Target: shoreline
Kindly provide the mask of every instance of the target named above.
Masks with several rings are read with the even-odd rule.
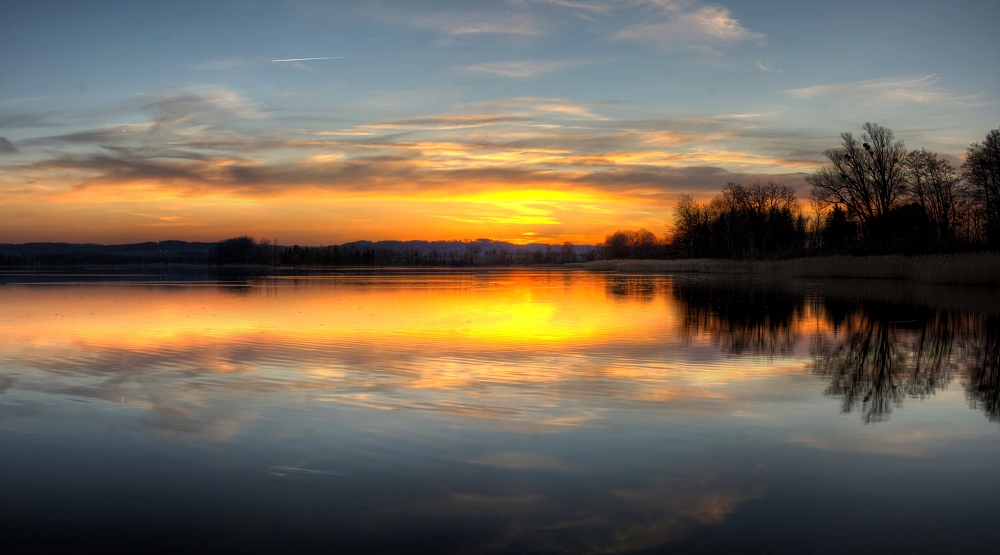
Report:
[[[1000,285],[1000,252],[909,256],[893,255],[863,257],[849,256],[817,257],[782,260],[737,260],[715,259],[649,260],[607,260],[582,263],[581,267],[594,271],[613,271],[617,273],[685,273],[774,277],[875,279],[894,279],[925,283],[967,285]]]
[[[638,259],[604,260],[559,264],[440,266],[381,266],[377,265],[297,266],[242,264],[221,265],[189,262],[169,263],[161,262],[121,264],[50,264],[0,265],[0,274],[12,275],[47,271],[64,272],[140,269],[174,272],[203,271],[230,273],[261,273],[294,274],[298,272],[332,271],[453,272],[470,272],[527,269],[554,269],[631,274],[691,274],[789,278],[812,278],[882,280],[903,280],[915,283],[1000,286],[1000,252],[906,256],[898,255],[872,256],[839,256],[800,258],[780,260],[682,259]]]

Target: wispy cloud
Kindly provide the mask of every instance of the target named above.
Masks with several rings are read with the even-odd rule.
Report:
[[[764,34],[751,31],[731,16],[730,10],[716,6],[705,6],[692,9],[688,8],[687,3],[669,2],[655,2],[662,10],[658,21],[639,23],[628,27],[617,33],[616,38],[646,43],[662,49],[690,48],[715,53],[719,48],[747,42],[763,47],[766,38]]]
[[[258,104],[250,101],[234,91],[217,87],[200,87],[185,90],[151,94],[146,94],[139,96],[145,101],[141,108],[142,112],[148,115],[158,125],[175,125],[183,122],[214,123],[227,118],[246,118],[259,117],[262,113]]]
[[[49,94],[44,96],[13,98],[0,100],[0,109],[6,109],[47,99],[52,98]]]
[[[269,62],[276,63],[294,62],[313,61],[323,60],[344,59],[354,58],[357,56],[329,56],[325,57],[310,57],[300,58],[278,59],[273,59]]]
[[[852,82],[819,85],[803,88],[785,90],[786,93],[794,98],[808,100],[833,96],[842,98],[849,97],[852,101],[906,103],[965,105],[982,104],[982,94],[961,94],[942,86],[939,77],[931,74],[919,76],[908,76]]]
[[[599,104],[608,105],[613,103],[584,103],[558,98],[518,97],[468,104],[463,108],[475,110],[491,109],[498,109],[516,114],[552,114],[582,119],[603,120],[608,118],[594,113],[594,107]]]
[[[540,3],[578,10],[595,13],[605,14],[609,13],[616,2],[591,2],[568,0],[535,0]]]
[[[452,35],[491,34],[506,34],[530,36],[536,36],[544,34],[545,30],[544,26],[540,20],[523,13],[492,13],[488,12],[463,14],[447,13],[441,13],[419,16],[410,20],[410,25],[417,28],[433,30]]]
[[[226,57],[209,60],[192,66],[196,69],[206,71],[220,71],[251,68],[259,61],[251,58],[231,57]]]
[[[554,230],[602,210],[599,222],[589,222],[595,236],[624,221],[656,226],[650,207],[669,207],[681,192],[707,197],[725,182],[772,176],[797,187],[789,173],[808,169],[775,144],[799,144],[794,138],[769,136],[760,126],[767,117],[754,114],[678,119],[619,119],[615,114],[629,107],[615,102],[588,102],[556,97],[518,97],[455,105],[451,110],[414,117],[343,123],[314,117],[307,123],[299,118],[291,128],[277,114],[231,90],[214,87],[166,91],[141,96],[121,121],[131,121],[18,140],[15,146],[22,154],[3,157],[0,184],[4,206],[52,206],[51,211],[112,200],[137,214],[191,215],[179,219],[146,219],[159,226],[214,226],[208,206],[301,203],[369,202],[371,198],[392,199],[405,214],[405,203],[431,203],[436,207],[413,215],[440,229],[510,229],[509,238],[523,232],[541,233],[539,228],[514,228],[510,226],[546,226]],[[462,201],[480,207],[451,210]],[[178,205],[176,210],[167,209],[164,198]],[[486,200],[467,200],[476,194]]]
[[[762,60],[759,59],[755,61],[759,70],[770,72],[776,72],[780,73],[782,70],[772,68],[764,64]]]
[[[20,152],[11,141],[4,137],[0,136],[0,155],[9,154],[15,154]]]
[[[369,129],[421,128],[442,130],[467,128],[531,121],[527,116],[499,113],[479,113],[467,115],[445,115],[403,119],[363,126]]]
[[[515,0],[506,3],[503,10],[456,10],[427,13],[407,8],[379,11],[376,18],[413,28],[429,30],[452,36],[487,34],[531,36],[547,35],[565,28],[567,14],[594,23],[587,31],[616,39],[645,43],[661,49],[689,49],[718,54],[723,49],[739,44],[751,43],[764,46],[766,35],[746,28],[726,8],[711,4],[703,5],[693,0]],[[551,70],[547,68],[502,67],[487,67],[481,71],[508,76],[524,76]]]
[[[457,69],[463,72],[507,77],[524,78],[555,71],[569,67],[584,65],[584,61],[573,59],[553,61],[534,61],[530,60],[503,62],[490,62],[467,66],[463,66]]]

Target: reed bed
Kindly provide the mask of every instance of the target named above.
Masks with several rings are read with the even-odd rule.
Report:
[[[1000,252],[984,253],[966,253],[918,256],[901,256],[897,255],[862,257],[844,256],[805,258],[772,261],[756,260],[687,259],[683,260],[616,260],[596,261],[585,264],[588,269],[599,271],[613,271],[621,273],[686,273],[731,274],[790,277],[890,279],[904,279],[927,283],[967,284],[972,285],[1000,285]]]

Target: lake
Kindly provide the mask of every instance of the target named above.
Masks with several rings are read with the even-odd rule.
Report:
[[[1000,537],[1000,297],[994,289],[936,287],[905,282],[832,280],[768,282],[688,275],[620,275],[556,269],[473,271],[310,271],[297,275],[223,276],[206,269],[39,271],[0,272],[0,526],[6,552],[517,553],[979,553],[997,550]]]

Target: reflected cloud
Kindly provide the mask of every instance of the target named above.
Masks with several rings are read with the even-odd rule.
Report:
[[[502,273],[500,283],[468,276],[422,285],[419,276],[375,285],[370,279],[330,281],[302,278],[302,286],[275,280],[271,285],[161,289],[134,288],[121,298],[112,285],[85,288],[85,297],[67,306],[58,289],[25,289],[21,301],[3,300],[12,310],[31,298],[31,307],[8,312],[17,322],[1,326],[7,340],[0,345],[0,358],[28,373],[14,382],[20,390],[127,404],[154,414],[147,421],[151,427],[231,438],[243,417],[232,417],[249,398],[260,395],[307,395],[316,402],[387,411],[415,411],[458,420],[475,427],[553,433],[574,428],[604,428],[608,411],[630,407],[682,406],[699,398],[725,399],[730,393],[701,385],[706,373],[663,372],[684,367],[677,340],[671,337],[676,318],[662,305],[669,297],[663,278],[634,287],[606,283],[602,276],[567,283],[564,275]],[[647,306],[638,315],[631,304],[608,304],[595,312],[591,301],[606,290],[613,295],[642,295]],[[309,306],[304,313],[286,311],[289,306]],[[411,286],[419,287],[421,295],[412,296]],[[34,319],[30,314],[58,315]]]
[[[471,464],[514,470],[539,470],[570,471],[574,469],[580,469],[582,465],[561,460],[551,456],[528,452],[502,452],[467,461]]]
[[[470,520],[489,529],[489,538],[466,547],[466,551],[477,553],[518,552],[522,551],[556,553],[630,553],[667,546],[701,529],[722,524],[729,515],[745,502],[761,497],[762,492],[752,486],[732,486],[713,475],[672,475],[654,477],[630,487],[600,491],[589,488],[569,493],[529,491],[513,494],[470,492],[450,492],[400,511],[406,514],[448,521]]]
[[[5,366],[0,386],[5,396],[29,392],[126,405],[144,412],[143,423],[152,428],[232,440],[259,415],[245,405],[258,396],[309,398],[308,406],[423,414],[477,428],[540,433],[606,428],[620,410],[674,410],[702,414],[745,414],[743,403],[790,376],[814,374],[828,382],[825,393],[840,399],[844,413],[860,412],[863,423],[882,422],[908,398],[931,397],[959,379],[972,406],[997,418],[997,318],[934,309],[801,296],[761,283],[661,276],[581,274],[514,272],[485,276],[315,276],[290,279],[261,277],[205,287],[128,287],[126,296],[116,285],[5,287],[0,298],[6,308],[0,354]],[[81,294],[67,305],[65,293]]]

